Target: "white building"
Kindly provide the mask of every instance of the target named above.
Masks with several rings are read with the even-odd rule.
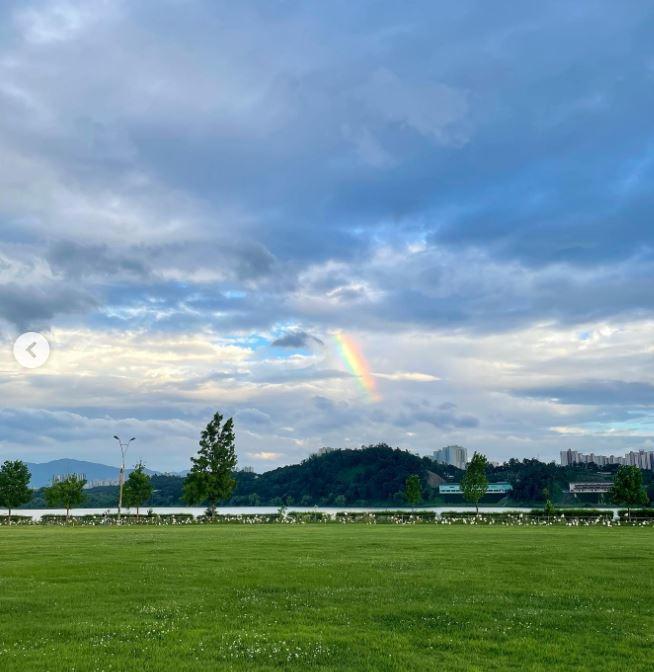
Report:
[[[432,458],[435,462],[454,466],[462,470],[466,468],[467,460],[467,450],[463,447],[455,445],[451,445],[434,452]]]
[[[118,477],[113,479],[99,479],[88,481],[84,487],[87,489],[98,487],[116,486],[119,485],[119,481]]]
[[[488,483],[486,494],[507,494],[512,491],[512,485],[507,482],[497,482],[495,483]],[[443,484],[439,485],[439,494],[457,495],[463,492],[460,484]]]
[[[576,464],[584,464],[593,463],[599,466],[603,466],[616,464],[621,465],[631,465],[640,467],[641,469],[654,470],[654,451],[646,451],[642,450],[629,452],[624,457],[612,455],[607,456],[593,453],[584,454],[573,450],[560,451],[561,465],[566,466]]]
[[[650,470],[654,470],[654,451],[649,451],[639,450],[638,452],[632,451],[626,454],[625,458],[627,461],[626,463],[630,465],[637,466],[642,469]]]
[[[86,480],[86,475],[83,473],[67,473],[63,474],[54,474],[51,481],[53,485],[60,482],[64,481],[70,477],[75,477],[79,480]]]
[[[612,482],[571,482],[569,485],[569,492],[573,494],[607,494],[610,490],[612,486]]]

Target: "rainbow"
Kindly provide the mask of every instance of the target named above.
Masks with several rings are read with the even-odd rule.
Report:
[[[339,349],[340,354],[345,365],[358,380],[362,388],[369,396],[372,401],[379,401],[380,397],[376,387],[376,382],[374,376],[370,371],[369,367],[358,346],[352,338],[342,332],[338,332],[334,336]]]

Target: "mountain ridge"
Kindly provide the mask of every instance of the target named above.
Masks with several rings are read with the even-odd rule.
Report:
[[[61,458],[42,463],[25,462],[31,474],[30,486],[35,489],[50,485],[54,476],[64,475],[73,473],[78,474],[84,474],[88,482],[103,481],[118,481],[120,468],[105,464],[71,458]],[[146,473],[154,476],[163,472],[145,469]],[[134,469],[126,468],[126,475]]]

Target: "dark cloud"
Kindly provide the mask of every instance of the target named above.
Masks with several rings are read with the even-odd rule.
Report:
[[[654,385],[646,382],[630,382],[618,380],[586,380],[575,383],[537,387],[515,390],[511,393],[519,396],[548,399],[563,404],[602,406],[654,406]]]
[[[285,334],[272,342],[272,346],[283,348],[293,348],[297,349],[306,347],[312,344],[324,345],[323,341],[317,337],[310,334],[304,331],[293,331]]]
[[[97,307],[97,300],[82,291],[54,282],[49,282],[36,286],[12,282],[5,284],[0,284],[0,319],[4,319],[20,329],[44,329],[49,327],[52,320],[58,316],[76,313],[84,313]]]
[[[327,10],[289,5],[266,12],[252,6],[196,2],[191,10],[150,4],[94,15],[73,7],[71,23],[57,21],[46,6],[13,16],[22,39],[4,42],[13,64],[4,96],[11,113],[0,126],[0,138],[24,163],[26,172],[12,177],[14,188],[50,185],[30,199],[30,212],[43,208],[25,233],[15,225],[3,237],[33,245],[62,277],[103,284],[87,290],[110,305],[117,292],[151,304],[165,299],[166,283],[182,278],[186,286],[179,310],[157,311],[156,328],[173,328],[184,319],[225,330],[263,328],[311,313],[312,307],[292,305],[293,296],[307,288],[328,293],[332,306],[315,320],[363,327],[433,325],[478,329],[511,328],[544,319],[573,322],[653,309],[648,294],[638,289],[652,276],[654,240],[649,220],[654,166],[647,156],[654,132],[649,27],[654,25],[652,8],[632,4],[600,9],[592,3],[580,3],[572,13],[566,3],[528,3],[519,11],[502,2],[493,9],[471,0],[461,12],[423,1],[401,10],[385,1],[375,13],[335,2]],[[402,247],[418,238],[437,259],[444,249],[459,260],[470,281],[448,284],[449,267],[416,274],[414,254],[395,261],[395,268],[371,268],[367,262],[380,246]],[[256,291],[260,297],[212,310],[210,300],[240,291]],[[1,213],[11,225],[25,217],[25,208],[3,204]],[[497,267],[516,263],[521,281],[513,286]],[[319,278],[306,278],[306,271],[324,263],[326,270]],[[603,279],[583,275],[601,262]],[[560,278],[552,278],[551,267],[564,264]],[[141,26],[147,25],[152,38],[143,44]],[[45,124],[37,109],[48,110],[51,121]],[[37,241],[60,240],[42,249]],[[34,56],[35,43],[48,54]],[[637,261],[632,270],[617,266]]]
[[[430,400],[408,401],[404,409],[394,418],[394,424],[400,427],[409,427],[419,423],[426,423],[445,431],[449,431],[457,429],[469,429],[477,427],[480,423],[479,419],[471,415],[457,413],[455,404],[451,402],[444,402],[434,407]]]
[[[71,278],[85,278],[91,276],[98,276],[106,278],[130,276],[140,279],[145,279],[150,273],[147,263],[139,251],[124,254],[110,250],[106,244],[82,244],[71,241],[60,241],[51,245],[46,257],[54,271],[65,275]]]
[[[243,422],[247,426],[269,426],[271,423],[271,417],[266,413],[254,408],[248,408],[237,411],[236,416],[237,423]]]
[[[169,245],[149,245],[142,252],[161,270],[185,271],[191,278],[196,271],[206,271],[216,276],[218,281],[226,281],[249,282],[264,279],[270,280],[270,276],[276,269],[276,260],[273,254],[261,243],[255,240],[235,237],[228,239],[224,239],[218,232],[209,239],[199,242],[179,241]]]

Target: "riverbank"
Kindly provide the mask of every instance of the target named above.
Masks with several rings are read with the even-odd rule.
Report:
[[[313,523],[328,524],[333,523],[348,524],[353,523],[376,524],[405,524],[536,525],[610,525],[631,524],[654,525],[654,509],[640,509],[629,512],[623,509],[559,509],[547,514],[541,509],[496,509],[482,508],[477,512],[471,508],[359,509],[325,509],[313,508],[275,509],[271,507],[251,507],[247,510],[236,508],[219,508],[213,516],[209,516],[206,509],[198,507],[184,507],[180,509],[161,507],[137,513],[124,509],[119,516],[117,510],[78,509],[70,511],[46,509],[31,511],[18,511],[10,517],[0,515],[0,525],[72,525],[101,526],[121,524],[152,525],[244,524],[302,524]]]
[[[303,513],[318,512],[333,516],[339,513],[350,512],[359,513],[363,512],[396,511],[402,511],[408,513],[426,511],[438,513],[474,511],[474,507],[458,506],[430,507],[324,507],[291,506],[282,508],[287,513]],[[280,511],[280,507],[268,506],[222,506],[216,508],[216,513],[221,516],[266,515],[275,514]],[[140,512],[145,515],[149,512],[158,515],[189,515],[197,519],[206,513],[206,507],[171,506],[143,507]],[[12,514],[33,518],[36,522],[46,515],[65,515],[67,510],[60,508],[40,508],[38,509],[15,509]],[[117,507],[85,507],[72,510],[72,514],[76,516],[103,515],[112,515],[117,514]],[[499,511],[528,513],[532,509],[525,507],[480,507],[480,512],[490,513]],[[125,514],[136,514],[136,509],[124,507],[122,511]],[[0,509],[0,518],[8,513],[6,509]]]

